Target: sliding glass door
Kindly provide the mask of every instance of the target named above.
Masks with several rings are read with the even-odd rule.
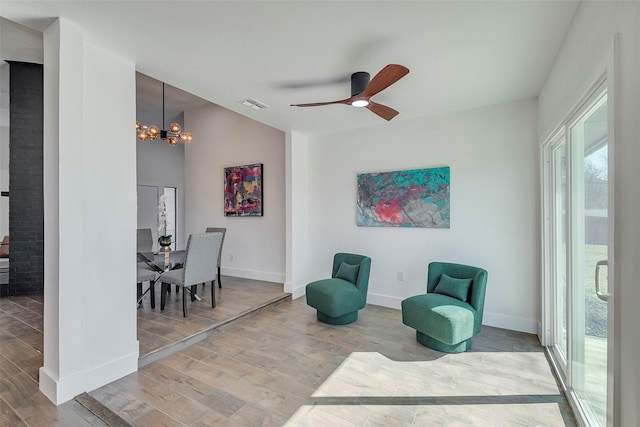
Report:
[[[579,415],[588,426],[606,426],[607,390],[607,344],[609,237],[609,214],[608,117],[606,92],[600,88],[547,147],[546,156],[549,161],[549,187],[546,201],[551,218],[546,234],[550,254],[548,258],[551,298],[548,302],[551,306],[551,352]]]

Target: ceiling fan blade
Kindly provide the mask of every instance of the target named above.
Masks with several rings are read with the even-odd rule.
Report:
[[[374,113],[386,120],[389,121],[399,114],[399,112],[387,106],[370,101],[369,102],[366,108],[367,108]]]
[[[340,104],[351,104],[351,98],[347,98],[347,99],[325,102],[310,103],[300,104],[291,104],[291,106],[306,107],[321,106],[325,105]]]
[[[373,77],[365,89],[360,95],[362,97],[371,97],[390,86],[409,73],[409,69],[399,64],[389,64],[383,68],[380,72]]]

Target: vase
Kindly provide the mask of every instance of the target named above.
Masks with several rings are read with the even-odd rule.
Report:
[[[161,236],[158,238],[158,242],[161,247],[165,248],[169,247],[172,243],[171,238],[173,236],[169,235],[165,235],[167,236]]]

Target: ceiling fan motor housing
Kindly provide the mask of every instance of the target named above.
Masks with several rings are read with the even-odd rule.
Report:
[[[351,75],[351,95],[352,97],[362,93],[367,86],[370,80],[370,73],[362,71],[360,72],[356,72]]]

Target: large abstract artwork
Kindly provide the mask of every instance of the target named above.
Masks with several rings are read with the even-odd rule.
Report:
[[[249,165],[230,167],[224,169],[225,178],[224,183],[224,212],[225,216],[263,216],[263,164],[259,163]]]
[[[363,226],[450,228],[450,197],[449,193],[450,173],[450,167],[433,168],[375,173],[366,173],[357,175],[357,226]]]

